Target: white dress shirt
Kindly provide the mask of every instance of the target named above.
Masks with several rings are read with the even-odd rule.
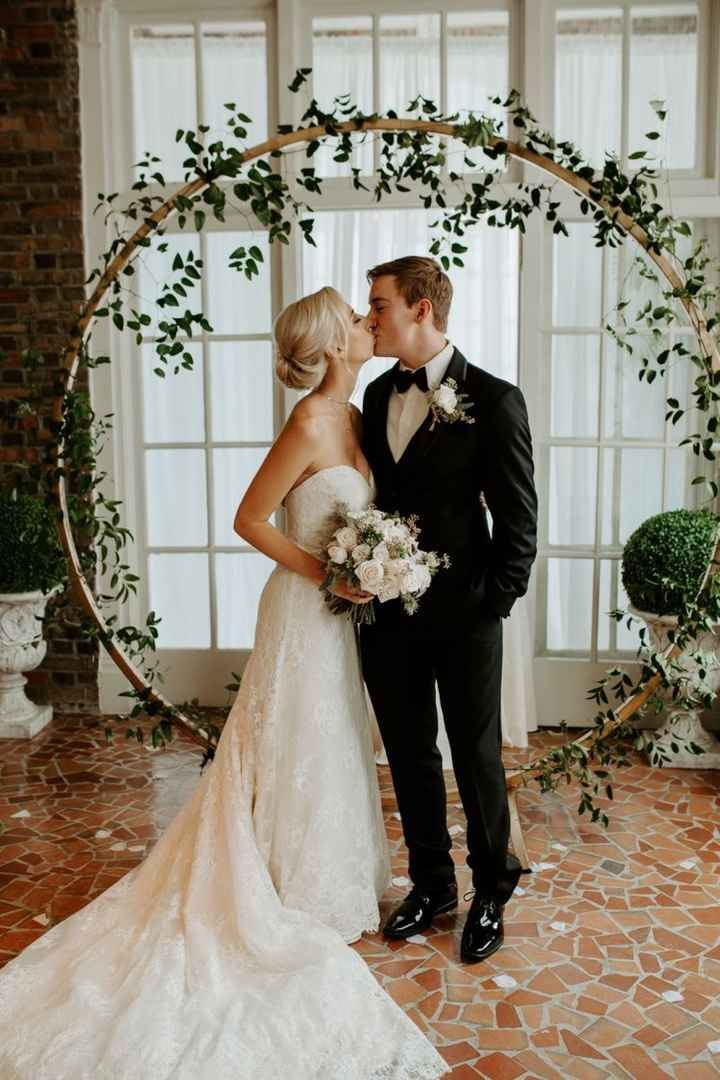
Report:
[[[413,436],[425,419],[429,410],[429,404],[424,392],[415,385],[411,385],[405,393],[401,394],[393,387],[389,399],[387,419],[387,436],[389,445],[395,461],[399,460]],[[445,375],[454,351],[454,347],[449,341],[441,351],[419,368],[411,369],[401,364],[400,370],[420,370],[423,366],[426,372],[429,391],[439,386]]]

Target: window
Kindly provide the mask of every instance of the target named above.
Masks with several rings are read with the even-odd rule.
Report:
[[[235,507],[276,435],[276,395],[272,362],[271,333],[273,313],[269,248],[265,231],[255,231],[231,207],[225,224],[214,221],[201,233],[169,231],[164,254],[155,244],[143,257],[138,277],[141,309],[153,318],[141,350],[139,393],[143,411],[140,479],[145,501],[145,538],[147,601],[161,616],[158,642],[161,649],[249,649],[252,645],[257,600],[271,567],[270,561],[247,548],[231,528]],[[185,25],[145,24],[132,27],[134,122],[133,136],[136,158],[151,149],[163,159],[157,167],[169,181],[183,179],[184,144],[175,140],[175,130],[208,125],[207,139],[224,136],[228,102],[235,102],[253,121],[246,126],[248,146],[268,136],[267,32],[264,21],[196,21]],[[165,280],[178,280],[171,267],[178,256],[187,263],[189,253],[204,266],[202,287],[187,285],[186,306],[205,312],[214,330],[191,341],[194,369],[161,379],[152,371],[158,365],[153,343],[164,311],[155,302]],[[265,255],[263,282],[250,282],[228,266],[230,252],[241,245],[257,245]]]
[[[602,162],[605,150],[613,150],[623,159],[637,149],[648,149],[671,170],[698,171],[701,157],[698,132],[698,68],[700,21],[700,3],[687,3],[593,6],[560,6],[556,19],[555,132],[558,137],[572,140],[596,165]],[[660,132],[660,140],[647,141],[647,132]],[[657,112],[667,110],[667,118],[662,125]]]

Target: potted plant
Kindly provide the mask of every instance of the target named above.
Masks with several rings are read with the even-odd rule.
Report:
[[[31,737],[43,728],[52,718],[52,705],[37,706],[25,694],[26,677],[22,674],[37,667],[44,658],[48,646],[43,638],[42,621],[48,599],[65,582],[65,562],[52,515],[42,497],[5,491],[0,493],[0,671],[0,738]]]
[[[720,531],[720,517],[710,511],[678,509],[650,517],[631,535],[624,548],[622,563],[622,579],[630,604],[630,612],[646,624],[652,649],[659,654],[681,634],[683,620],[692,619],[694,603],[701,588],[709,588],[717,598],[720,579],[710,577],[711,563]],[[711,702],[720,686],[720,623],[707,621],[685,644],[677,661],[681,689],[671,702],[657,703],[668,706],[667,715],[660,729],[652,735],[650,755],[652,764],[684,768],[720,768],[720,743],[701,723],[701,710]]]

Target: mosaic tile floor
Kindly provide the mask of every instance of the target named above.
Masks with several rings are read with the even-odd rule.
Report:
[[[617,776],[608,832],[576,816],[574,791],[542,796],[535,788],[519,794],[519,808],[535,873],[520,880],[523,890],[506,908],[506,944],[491,960],[469,969],[456,962],[465,904],[413,943],[389,944],[379,937],[365,939],[356,946],[383,985],[433,1040],[452,1067],[452,1080],[532,1078],[673,1077],[696,1080],[720,1076],[720,772],[652,770],[639,761]],[[153,753],[120,737],[107,749],[97,723],[74,716],[60,719],[31,743],[3,741],[0,750],[0,966],[51,925],[79,908],[137,863],[192,790],[199,776],[197,749],[179,740],[170,751]],[[387,768],[380,770],[387,829],[394,851],[394,884],[383,905],[385,910],[407,891],[403,847]],[[461,892],[469,886],[463,857],[464,821],[460,805],[452,804],[449,811]],[[546,732],[532,736],[533,752],[558,740],[559,736]],[[526,759],[525,751],[508,753],[508,765]]]

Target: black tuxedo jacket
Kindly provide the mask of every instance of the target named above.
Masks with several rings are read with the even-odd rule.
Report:
[[[420,548],[450,555],[451,568],[439,570],[414,616],[404,615],[398,600],[376,605],[378,628],[400,627],[424,632],[470,625],[484,614],[508,615],[515,600],[526,592],[536,549],[537,500],[533,477],[532,444],[524,398],[519,388],[468,363],[456,348],[444,378],[452,378],[469,398],[468,411],[475,423],[438,421],[431,430],[433,417],[430,411],[397,463],[387,442],[387,414],[394,368],[380,376],[366,388],[363,411],[363,448],[374,475],[376,490],[375,503],[381,510],[419,516]],[[492,516],[492,535],[480,499],[482,491]]]

